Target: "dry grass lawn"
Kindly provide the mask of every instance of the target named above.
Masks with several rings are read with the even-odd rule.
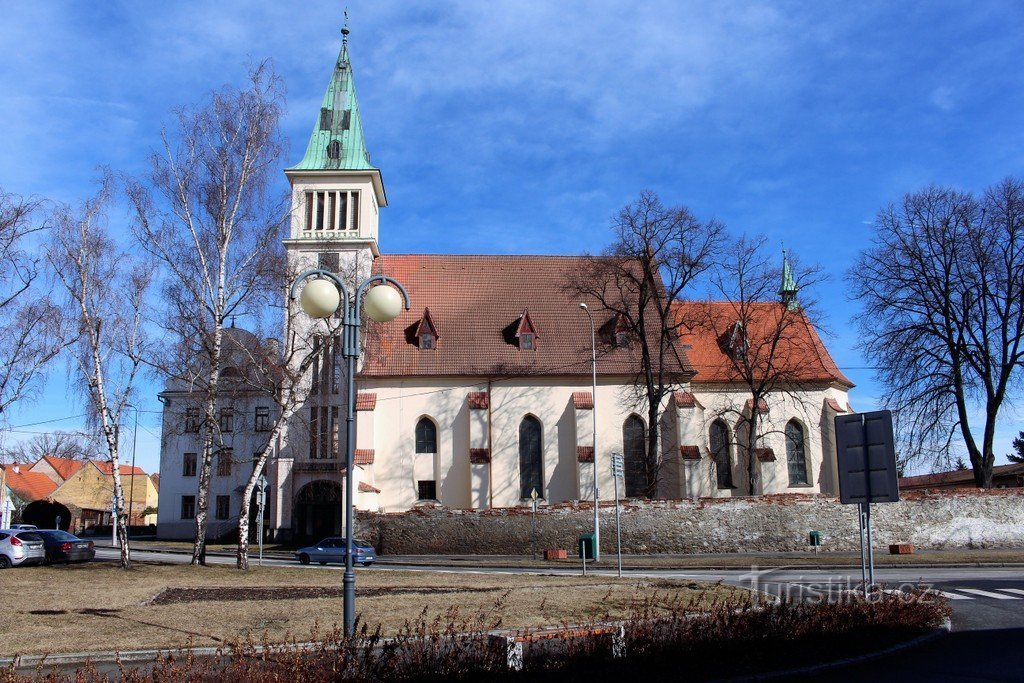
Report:
[[[265,631],[271,640],[308,639],[313,628],[328,629],[341,621],[340,572],[305,568],[256,568],[244,573],[225,566],[200,567],[138,563],[127,573],[106,562],[76,565],[14,569],[2,573],[7,608],[0,615],[0,655],[180,647],[184,645],[215,645],[250,636],[259,639]],[[361,570],[357,572],[357,610],[372,627],[379,623],[386,633],[393,633],[425,611],[429,619],[456,607],[461,618],[481,617],[488,627],[499,621],[503,627],[532,627],[629,615],[638,601],[653,600],[660,606],[678,602],[697,608],[714,600],[743,600],[747,592],[731,587],[675,581],[553,576]],[[296,597],[296,589],[309,591],[309,597]],[[255,590],[291,587],[289,591]],[[181,591],[187,588],[220,590]]]

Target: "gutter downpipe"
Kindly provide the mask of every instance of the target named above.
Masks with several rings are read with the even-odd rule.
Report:
[[[488,429],[488,505],[489,509],[493,509],[493,441],[492,418],[493,417],[491,392],[492,386],[492,378],[488,375],[487,382],[488,414],[487,431]]]

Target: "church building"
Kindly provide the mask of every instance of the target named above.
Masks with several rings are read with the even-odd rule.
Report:
[[[347,43],[346,34],[303,158],[285,171],[291,186],[291,224],[285,244],[291,273],[322,267],[357,283],[372,274],[386,274],[406,287],[412,306],[391,323],[364,325],[362,362],[356,378],[355,506],[360,510],[395,513],[430,504],[471,510],[529,505],[534,492],[542,505],[592,499],[595,475],[602,501],[610,499],[613,488],[610,453],[624,453],[626,477],[619,481],[620,495],[635,496],[647,490],[637,459],[644,459],[648,411],[633,387],[640,364],[637,346],[619,338],[613,317],[595,300],[572,295],[566,285],[587,256],[392,254],[381,248],[381,213],[388,203],[381,170],[372,165],[367,151]],[[660,409],[659,498],[721,497],[746,494],[746,467],[736,447],[737,415],[757,409],[766,428],[758,448],[759,493],[837,492],[832,426],[834,415],[850,410],[847,395],[853,385],[838,369],[807,319],[782,341],[801,348],[799,389],[768,396],[759,406],[749,406],[743,389],[727,371],[721,339],[697,332],[679,339],[674,388]],[[345,470],[345,390],[336,340],[322,339],[325,360],[312,371],[305,403],[284,434],[276,458],[267,464],[268,495],[265,534],[279,539],[310,539],[340,532]],[[165,442],[161,463],[162,489],[177,474],[186,445],[177,439]],[[183,533],[178,507],[165,494],[159,519]],[[597,331],[596,393],[592,388],[591,321],[579,304],[587,304]]]

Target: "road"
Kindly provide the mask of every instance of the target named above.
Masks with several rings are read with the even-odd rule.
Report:
[[[876,570],[876,580],[890,588],[910,587],[924,585],[939,591],[948,598],[953,609],[952,623],[955,631],[1024,628],[1024,567],[944,567],[930,568],[880,568]],[[624,570],[624,575],[727,583],[795,598],[811,599],[860,585],[860,570],[841,568],[776,567],[757,569],[662,569]],[[385,560],[370,568],[357,568],[357,572],[403,570],[408,571],[496,573],[523,573],[569,575],[578,574],[580,570],[562,567],[540,570],[536,569],[479,567],[468,566],[440,567],[427,564],[391,564]],[[191,560],[188,554],[134,550],[133,558],[143,561],[186,563]],[[342,566],[300,565],[293,560],[266,557],[264,566],[300,567],[312,571],[340,571]],[[97,559],[117,560],[116,549],[97,548]],[[234,564],[234,557],[207,555],[207,562],[213,564]],[[614,570],[603,569],[591,572],[601,576],[614,575]]]

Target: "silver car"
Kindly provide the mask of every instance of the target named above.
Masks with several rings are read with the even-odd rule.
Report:
[[[346,539],[342,537],[328,537],[313,545],[295,550],[295,557],[301,564],[308,564],[312,561],[324,565],[330,562],[344,563],[346,555]],[[364,541],[354,540],[353,544],[354,550],[353,563],[367,567],[377,560],[375,551],[372,545]]]
[[[13,529],[0,529],[0,569],[5,569],[14,566],[44,563],[46,555],[43,538],[36,531]]]

